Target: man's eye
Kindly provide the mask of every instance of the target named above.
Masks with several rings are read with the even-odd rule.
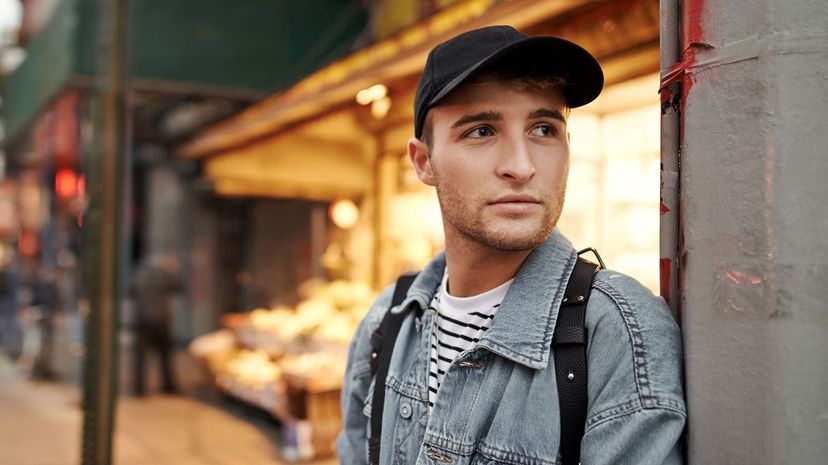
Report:
[[[555,136],[557,132],[556,128],[554,126],[546,124],[542,124],[544,125],[539,125],[535,127],[531,130],[531,134],[535,136],[548,137]]]
[[[486,126],[482,126],[473,129],[467,133],[467,137],[474,138],[484,138],[489,137],[493,135],[492,129]]]

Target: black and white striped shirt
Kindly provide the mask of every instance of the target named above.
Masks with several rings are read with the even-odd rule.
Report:
[[[433,407],[436,400],[438,390],[450,364],[458,355],[476,344],[486,330],[490,327],[496,312],[507,292],[513,280],[508,281],[490,290],[472,297],[453,297],[446,292],[448,275],[446,271],[442,283],[436,292],[430,306],[438,313],[431,338],[429,385],[429,406]]]

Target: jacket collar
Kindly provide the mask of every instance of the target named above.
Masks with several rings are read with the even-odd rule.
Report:
[[[490,328],[479,341],[478,345],[513,361],[534,369],[543,369],[548,365],[551,352],[551,343],[558,312],[568,280],[577,259],[577,255],[570,242],[556,229],[545,242],[527,257],[499,308]],[[413,302],[417,302],[422,309],[426,308],[441,281],[445,268],[445,254],[441,251],[423,270],[416,278],[403,304],[396,311],[401,311]]]
[[[427,309],[434,294],[442,280],[446,265],[445,252],[442,251],[432,259],[418,275],[412,284],[404,301],[398,308],[392,309],[395,313],[401,312],[414,302],[418,304],[421,309]]]

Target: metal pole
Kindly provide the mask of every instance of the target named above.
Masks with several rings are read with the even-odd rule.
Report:
[[[681,232],[680,225],[680,191],[679,186],[681,127],[681,95],[683,71],[681,67],[680,24],[680,9],[679,0],[660,0],[660,55],[661,83],[659,91],[661,100],[661,143],[660,266],[660,282],[661,294],[677,318],[680,314],[681,305],[679,282]]]
[[[97,44],[97,72],[91,110],[93,134],[89,147],[88,178],[87,186],[90,205],[85,217],[84,263],[85,271],[85,292],[89,302],[89,312],[87,324],[84,376],[82,465],[109,465],[112,461],[112,437],[114,428],[118,365],[118,326],[120,298],[118,262],[121,238],[124,176],[124,92],[127,4],[127,0],[99,0]]]
[[[828,280],[828,166],[825,155],[828,144],[828,9],[824,0],[684,0],[682,17],[683,63],[681,118],[681,217],[684,247],[682,305],[689,421],[688,454],[690,464],[823,464],[828,453],[828,363],[828,308],[825,297]]]

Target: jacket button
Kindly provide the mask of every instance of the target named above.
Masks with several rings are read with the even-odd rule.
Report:
[[[460,367],[469,368],[480,368],[483,366],[479,363],[467,361],[463,361],[458,364]]]
[[[412,413],[412,408],[410,404],[405,402],[400,405],[399,412],[402,418],[403,418],[407,419],[411,417]]]
[[[451,458],[441,454],[431,449],[428,449],[426,455],[431,459],[439,462],[451,464],[453,461]]]

